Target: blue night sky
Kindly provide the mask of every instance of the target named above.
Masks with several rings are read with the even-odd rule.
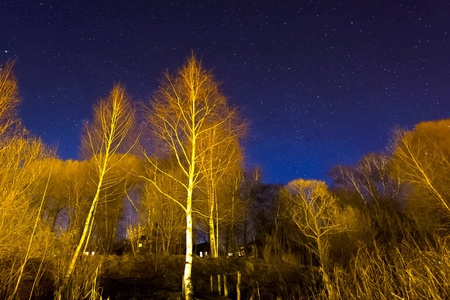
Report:
[[[136,101],[148,102],[164,70],[174,72],[180,67],[192,49],[214,73],[230,103],[240,108],[251,126],[244,145],[247,166],[261,165],[266,183],[284,183],[297,178],[314,178],[328,181],[326,173],[334,164],[353,164],[368,152],[384,152],[395,126],[410,128],[422,121],[450,118],[450,4],[446,1],[216,1],[36,1],[7,1],[0,4],[0,65],[11,59],[16,61],[15,68],[22,100],[19,113],[25,126],[49,145],[57,146],[59,156],[64,159],[77,159],[82,122],[91,117],[93,104],[101,97],[106,96],[115,82],[122,82]]]

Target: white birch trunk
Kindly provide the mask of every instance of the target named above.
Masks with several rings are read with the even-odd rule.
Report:
[[[210,204],[209,221],[209,227],[210,247],[210,254],[212,258],[215,258],[219,256],[217,256],[216,241],[215,239],[216,235],[215,231],[214,212],[214,205],[210,200]]]
[[[192,114],[194,117],[192,120],[192,147],[191,158],[189,168],[189,180],[187,192],[186,215],[186,258],[184,274],[184,284],[185,300],[194,300],[194,294],[191,276],[192,272],[193,254],[193,233],[192,210],[192,202],[194,186],[196,145],[195,120],[194,107],[195,109],[195,97],[193,97]]]

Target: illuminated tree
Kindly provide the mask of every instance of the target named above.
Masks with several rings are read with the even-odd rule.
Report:
[[[119,85],[115,85],[108,97],[100,101],[94,108],[94,119],[92,124],[86,124],[85,129],[86,133],[83,141],[84,145],[84,149],[89,148],[92,154],[92,159],[95,163],[96,169],[96,191],[89,210],[84,226],[83,231],[64,278],[66,285],[75,267],[75,264],[82,248],[87,246],[92,228],[95,214],[101,194],[104,189],[115,185],[118,180],[110,180],[109,175],[112,167],[120,161],[124,156],[114,160],[114,156],[118,153],[119,147],[124,146],[123,143],[135,121],[135,114],[129,99],[125,93],[124,88]]]
[[[191,279],[193,244],[193,223],[192,219],[194,192],[200,181],[202,174],[199,165],[208,148],[201,149],[199,144],[206,137],[210,136],[214,130],[219,130],[234,114],[234,110],[227,106],[226,99],[220,92],[217,84],[214,80],[212,74],[204,69],[199,61],[192,55],[188,59],[187,63],[173,76],[166,74],[151,104],[149,120],[157,141],[161,141],[161,147],[165,148],[167,154],[175,156],[177,160],[177,164],[183,175],[183,179],[178,179],[169,172],[159,169],[158,170],[175,180],[183,189],[185,195],[185,199],[177,199],[173,197],[160,187],[151,177],[146,178],[165,196],[179,204],[185,212],[186,220],[186,261],[184,275],[184,286],[186,299],[193,299],[193,288]],[[154,162],[149,158],[150,163]],[[159,167],[153,164],[155,168]]]
[[[45,250],[48,245],[49,232],[41,221],[47,188],[52,165],[54,161],[52,152],[43,144],[41,140],[27,135],[25,129],[20,126],[20,121],[16,116],[16,108],[19,103],[17,81],[12,72],[13,62],[8,62],[4,67],[0,67],[0,261],[2,265],[0,272],[0,297],[14,299],[22,278],[24,277],[26,263],[31,258],[45,255]]]
[[[17,81],[15,77],[12,72],[13,66],[13,62],[9,62],[3,67],[0,66],[0,138],[9,127],[19,121],[16,117],[16,108],[20,101],[18,91]]]
[[[226,177],[230,175],[235,175],[242,165],[242,156],[239,141],[245,131],[244,124],[235,118],[229,120],[220,127],[212,130],[204,135],[199,143],[199,148],[204,155],[201,156],[199,163],[199,168],[202,174],[202,179],[201,186],[204,191],[207,198],[206,205],[206,211],[210,242],[211,256],[218,257],[219,253],[219,220],[224,218],[225,207],[219,210],[219,202],[221,199],[224,205],[228,198],[222,192],[223,197],[218,197],[219,192],[219,188],[225,189]]]
[[[108,169],[107,180],[100,194],[93,224],[93,230],[91,234],[93,246],[104,253],[112,253],[114,243],[117,231],[117,225],[119,220],[122,215],[124,202],[128,201],[127,196],[127,191],[138,183],[132,174],[139,171],[141,164],[139,160],[133,155],[114,154],[110,158],[110,168]],[[96,166],[95,161],[90,164]],[[91,170],[96,175],[95,171]]]
[[[325,182],[314,180],[305,180],[299,179],[290,182],[283,190],[281,198],[283,202],[285,215],[289,220],[293,222],[303,235],[311,240],[311,244],[306,245],[312,253],[314,253],[320,264],[320,272],[323,277],[325,286],[328,291],[331,291],[328,273],[329,263],[328,256],[329,240],[330,234],[335,234],[344,230],[343,225],[335,222],[336,217],[339,212],[336,198],[329,192]]]
[[[47,221],[55,231],[59,234],[63,231],[67,232],[82,232],[84,224],[91,202],[94,197],[96,189],[95,183],[91,180],[86,180],[91,178],[92,169],[92,163],[89,161],[77,161],[67,160],[65,161],[57,161],[53,167],[51,187],[49,189],[49,200],[47,204],[48,215],[47,216]]]
[[[394,135],[392,174],[401,180],[411,183],[413,187],[413,195],[410,200],[412,206],[417,206],[420,216],[425,212],[431,213],[434,217],[439,216],[450,222],[450,147],[450,119],[431,122],[425,122],[418,124],[413,131],[397,130]]]
[[[0,272],[0,297],[3,291],[13,297],[19,285],[25,263],[31,257],[35,257],[41,253],[46,245],[40,245],[32,239],[35,237],[43,238],[46,234],[40,221],[44,198],[38,196],[43,194],[51,167],[51,160],[47,160],[52,154],[39,139],[21,136],[14,136],[7,138],[3,138],[0,143],[0,260],[4,266]]]
[[[139,224],[143,235],[147,236],[150,243],[148,251],[157,253],[168,254],[174,253],[178,244],[182,244],[184,240],[182,235],[185,231],[184,212],[176,202],[172,201],[167,201],[167,197],[159,192],[152,183],[147,182],[144,187],[139,210]],[[151,176],[151,180],[174,199],[179,199],[185,196],[185,190],[179,185],[177,181],[182,179],[183,175],[174,157],[167,160],[158,162],[158,168],[162,169],[174,176],[177,180],[170,177],[150,166],[147,170],[147,176]]]

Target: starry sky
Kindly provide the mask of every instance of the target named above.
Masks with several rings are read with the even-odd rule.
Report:
[[[13,59],[22,101],[19,114],[25,126],[48,144],[58,148],[58,155],[64,159],[77,159],[81,128],[84,120],[91,118],[93,104],[108,94],[115,82],[125,83],[129,94],[137,101],[148,102],[165,70],[176,71],[184,62],[191,49],[214,74],[231,105],[238,106],[249,123],[249,134],[244,142],[247,167],[262,166],[264,183],[285,183],[297,178],[312,178],[330,181],[326,174],[334,164],[353,164],[367,153],[385,151],[394,127],[410,128],[422,121],[450,118],[450,4],[446,0],[426,1],[276,1],[147,1],[143,0],[113,1],[12,1],[0,2],[0,64]]]

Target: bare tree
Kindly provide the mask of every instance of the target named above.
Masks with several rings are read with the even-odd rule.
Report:
[[[224,184],[227,176],[232,174],[235,175],[237,170],[242,166],[242,155],[239,143],[239,138],[242,137],[245,128],[243,123],[234,118],[227,121],[222,128],[216,128],[206,134],[199,144],[199,148],[203,150],[204,154],[199,161],[199,167],[202,174],[202,179],[201,186],[204,191],[207,198],[206,205],[207,224],[208,222],[211,253],[211,257],[218,257],[219,253],[219,219],[224,218],[220,213],[226,210],[219,210],[219,201],[226,202],[227,197],[218,197],[220,187],[225,188]]]
[[[139,223],[143,234],[149,238],[150,245],[148,250],[157,254],[159,253],[166,254],[175,253],[176,246],[183,243],[182,235],[185,230],[185,223],[183,219],[184,212],[176,202],[172,201],[167,201],[167,198],[156,189],[153,184],[147,182],[144,187],[139,210]],[[156,168],[150,168],[147,173],[149,176],[152,169],[154,172],[152,179],[162,190],[166,191],[173,198],[178,199],[185,196],[185,192],[177,181],[160,172],[156,172]],[[169,161],[160,162],[158,167],[163,169],[168,173],[170,168],[171,174],[180,180],[183,176],[174,159],[169,159]]]
[[[0,293],[5,292],[13,297],[17,289],[24,266],[29,257],[35,257],[40,250],[38,243],[33,243],[33,237],[41,226],[37,227],[40,222],[40,208],[44,198],[39,196],[42,192],[46,177],[49,172],[49,163],[44,160],[50,156],[50,152],[39,139],[31,138],[26,138],[22,136],[14,136],[7,139],[3,138],[0,143],[0,251],[0,260],[9,267],[3,267],[0,273]],[[20,241],[29,241],[28,246]],[[31,232],[35,233],[30,237]]]
[[[337,184],[346,189],[352,189],[356,191],[361,198],[366,202],[373,200],[378,202],[383,199],[393,199],[400,192],[400,182],[397,177],[392,176],[390,171],[391,157],[385,154],[371,153],[365,156],[353,166],[347,166],[337,165],[333,167],[329,174]]]
[[[108,174],[115,163],[120,162],[120,158],[113,161],[113,156],[117,154],[134,122],[135,114],[129,99],[125,93],[124,88],[119,85],[115,85],[110,94],[106,99],[100,101],[94,108],[94,119],[92,124],[86,124],[86,133],[84,143],[89,146],[97,169],[97,178],[95,180],[97,188],[88,213],[84,226],[82,234],[71,260],[64,278],[64,284],[67,284],[73,271],[82,248],[87,246],[90,233],[92,229],[94,216],[96,211],[102,190],[112,186],[117,182],[113,180],[109,180]]]
[[[339,211],[336,198],[329,192],[325,182],[314,180],[305,180],[299,179],[290,182],[283,192],[284,194],[282,198],[285,202],[285,213],[287,218],[292,221],[303,234],[312,241],[312,245],[307,245],[311,252],[315,254],[320,264],[320,273],[322,274],[327,291],[332,291],[330,284],[328,273],[329,262],[327,253],[329,246],[329,235],[344,231],[343,224],[336,223],[335,218]]]
[[[414,189],[414,195],[413,199],[420,207],[422,211],[433,211],[433,215],[438,215],[450,220],[450,191],[448,187],[450,183],[449,179],[450,173],[450,152],[449,148],[450,140],[450,119],[432,122],[424,122],[417,125],[413,131],[398,130],[395,132],[394,141],[392,145],[393,155],[393,162],[391,170],[392,174],[401,180],[411,183]]]
[[[174,179],[184,190],[185,199],[177,199],[173,197],[164,190],[149,176],[147,180],[153,183],[158,190],[168,198],[179,204],[185,212],[186,220],[186,259],[183,284],[186,299],[193,299],[193,289],[191,275],[193,256],[193,222],[192,218],[193,208],[194,192],[199,183],[202,175],[199,164],[207,149],[200,149],[199,144],[205,136],[209,136],[214,131],[222,127],[234,114],[234,110],[228,107],[226,99],[218,89],[218,85],[214,80],[212,74],[204,69],[200,61],[191,55],[184,66],[173,76],[166,74],[152,102],[149,117],[149,122],[157,139],[162,142],[168,154],[176,157],[178,166],[183,174],[183,179],[178,179],[169,172],[159,169],[157,170]],[[149,162],[154,162],[149,157]],[[153,166],[158,169],[157,164]]]
[[[63,231],[67,233],[72,232],[81,232],[92,200],[94,197],[96,189],[95,183],[91,180],[85,180],[91,177],[92,169],[92,162],[88,161],[77,161],[67,160],[56,162],[53,168],[51,185],[49,192],[50,201],[47,202],[48,207],[47,220],[53,230],[59,234]]]
[[[97,249],[105,253],[111,253],[115,241],[118,222],[123,211],[124,202],[128,201],[127,196],[127,191],[138,183],[132,174],[135,174],[134,170],[140,169],[141,162],[135,156],[130,154],[126,155],[119,154],[111,155],[110,166],[106,180],[112,184],[105,185],[98,201],[97,211],[95,215],[94,230],[91,235],[95,238],[92,241]],[[94,161],[92,164],[97,165]]]
[[[25,271],[25,265],[30,258],[38,256],[48,244],[42,239],[49,234],[42,223],[41,219],[48,183],[49,176],[54,154],[43,144],[41,140],[27,135],[25,129],[20,126],[20,121],[16,115],[16,109],[19,101],[17,81],[12,72],[13,62],[8,62],[4,67],[0,67],[0,261],[2,265],[0,273],[0,295],[11,300],[15,297]]]
[[[16,109],[20,101],[18,93],[18,88],[17,81],[15,77],[12,72],[14,63],[9,61],[5,66],[1,67],[0,65],[0,138],[10,126],[19,121],[16,117]]]

